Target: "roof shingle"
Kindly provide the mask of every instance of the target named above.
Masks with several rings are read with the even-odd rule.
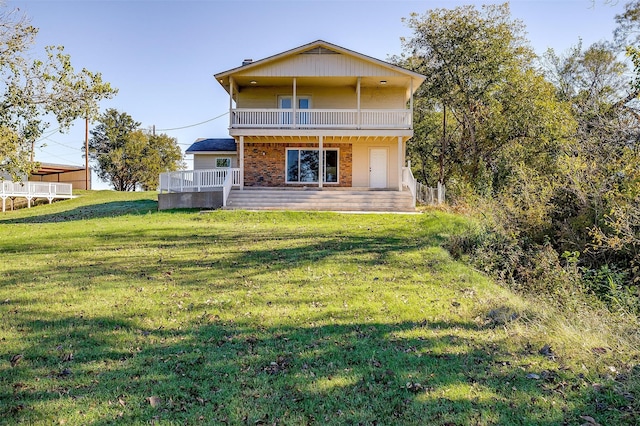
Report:
[[[202,139],[198,140],[191,145],[186,151],[186,153],[207,152],[221,152],[236,151],[237,149],[235,139],[231,138],[210,138],[206,139]]]

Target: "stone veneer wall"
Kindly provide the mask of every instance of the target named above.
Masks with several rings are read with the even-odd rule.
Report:
[[[244,169],[245,167],[244,185],[250,187],[290,187],[317,186],[317,183],[290,184],[286,183],[285,174],[285,168],[286,148],[318,148],[318,144],[306,143],[245,143],[244,152],[245,156]],[[346,144],[325,143],[322,148],[339,148],[339,184],[323,184],[324,187],[352,187],[352,144]]]

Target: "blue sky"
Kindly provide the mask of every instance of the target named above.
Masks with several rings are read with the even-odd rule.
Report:
[[[400,37],[411,34],[400,20],[414,12],[421,14],[430,9],[468,4],[485,4],[494,2],[406,0],[295,0],[198,0],[7,0],[7,8],[18,8],[30,17],[32,25],[40,29],[36,49],[49,45],[63,45],[76,69],[86,68],[103,73],[103,78],[120,90],[116,98],[101,103],[101,109],[114,108],[128,113],[145,128],[155,125],[159,130],[177,138],[183,151],[198,137],[227,137],[228,116],[208,121],[227,112],[228,96],[212,75],[239,66],[244,58],[260,59],[320,39],[381,59],[401,52]],[[562,52],[582,39],[585,46],[600,40],[609,39],[615,26],[614,16],[623,10],[625,1],[611,0],[513,0],[511,4],[512,16],[524,22],[528,38],[539,55],[550,47]],[[54,133],[41,141],[47,145],[36,150],[36,160],[43,162],[76,165],[85,164],[80,150],[84,143],[84,121],[79,120],[67,134]],[[97,189],[109,188],[94,176],[93,187]]]

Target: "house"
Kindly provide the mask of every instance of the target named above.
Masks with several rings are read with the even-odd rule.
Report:
[[[214,75],[216,79],[229,96],[229,135],[235,143],[235,151],[221,147],[231,148],[231,139],[208,139],[196,141],[186,152],[194,154],[194,171],[166,173],[161,178],[159,201],[161,208],[188,207],[214,207],[199,204],[215,203],[228,208],[246,208],[356,210],[412,210],[415,205],[415,181],[405,162],[406,143],[413,135],[413,95],[425,78],[419,74],[324,41],[319,40],[261,60],[244,60],[240,66]],[[218,194],[203,196],[199,192],[214,192]]]
[[[237,146],[234,138],[210,138],[206,139],[202,138],[193,143],[185,152],[187,154],[192,154],[194,162],[194,169],[198,170],[202,170],[222,168],[238,168]]]

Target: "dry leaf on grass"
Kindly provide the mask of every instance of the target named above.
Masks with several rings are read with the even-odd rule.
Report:
[[[162,402],[162,401],[159,397],[155,396],[151,396],[151,397],[146,398],[150,405],[155,408],[160,406]]]
[[[596,422],[596,421],[593,417],[585,415],[580,416],[580,418],[587,422],[582,425],[583,426],[601,426],[600,424]]]
[[[16,354],[12,356],[10,361],[11,365],[11,367],[14,367],[18,365],[21,360],[22,360],[23,356],[22,354]]]

